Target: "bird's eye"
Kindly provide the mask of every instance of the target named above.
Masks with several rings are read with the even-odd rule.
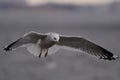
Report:
[[[53,39],[56,40],[58,39],[54,37]]]

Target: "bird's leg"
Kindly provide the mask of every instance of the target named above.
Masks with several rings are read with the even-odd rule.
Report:
[[[48,53],[48,48],[45,54],[45,57],[47,57]]]
[[[41,57],[42,53],[42,48],[41,51],[39,55],[39,59]]]

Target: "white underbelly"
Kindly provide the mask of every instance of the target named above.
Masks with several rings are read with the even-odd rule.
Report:
[[[41,51],[41,47],[37,44],[29,44],[31,45],[27,46],[27,50],[32,54],[36,56],[40,56],[39,55]]]
[[[42,51],[41,57],[45,57],[46,51],[47,53],[47,48],[44,48],[43,50],[43,47],[41,52],[41,48],[39,44],[28,44],[23,46],[26,47],[29,52],[35,56],[39,56]],[[51,54],[56,52],[59,48],[60,47],[58,47],[55,45],[49,48],[48,49],[48,55],[52,55]]]

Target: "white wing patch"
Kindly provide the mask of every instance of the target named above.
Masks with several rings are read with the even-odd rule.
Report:
[[[48,54],[49,55],[56,53],[60,48],[60,46],[56,45],[52,46],[50,49],[49,47]]]
[[[27,46],[27,50],[32,54],[36,56],[40,56],[39,55],[41,51],[41,47],[37,44],[29,44],[31,45]]]
[[[39,56],[39,55],[41,51],[41,47],[37,44],[30,44],[26,46],[28,51],[35,56]],[[54,46],[48,49],[48,56],[49,55],[50,55],[57,52],[59,50],[60,46],[54,45]],[[44,49],[43,48],[41,57],[44,57],[47,50],[47,49]]]
[[[74,51],[81,52],[83,53],[84,51],[79,50],[81,49],[77,49],[69,47],[64,46],[54,45],[53,47],[49,48],[48,55],[50,55],[55,53],[60,49],[68,50],[74,52]]]
[[[77,49],[65,46],[60,46],[61,49],[68,50],[74,52],[75,51],[80,52],[84,52],[82,51],[81,50],[76,48]]]
[[[65,46],[59,46],[57,45],[53,47],[54,48],[52,49],[57,51],[58,49],[62,49],[74,52],[86,53],[86,55],[89,55],[96,58],[98,57],[94,55],[87,54],[87,52],[83,51],[82,50],[69,47]]]
[[[50,55],[57,52],[60,48],[60,46],[56,45],[52,46],[50,49],[49,47],[48,54],[49,55]]]

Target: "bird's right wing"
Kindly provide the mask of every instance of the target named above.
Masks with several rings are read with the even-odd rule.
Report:
[[[23,46],[27,44],[27,45],[32,43],[33,44],[37,43],[39,40],[44,38],[48,35],[38,34],[34,33],[36,32],[30,32],[24,35],[24,36],[19,39],[4,47],[4,50],[8,51],[13,50],[19,47]]]

